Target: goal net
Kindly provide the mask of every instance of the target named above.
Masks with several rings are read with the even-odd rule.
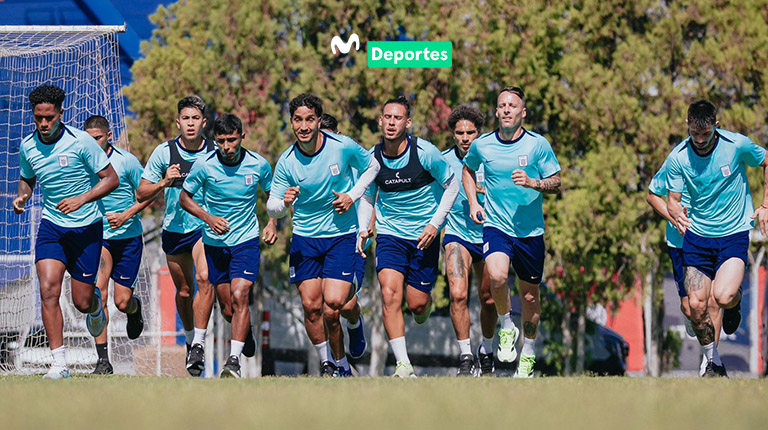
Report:
[[[44,84],[52,84],[64,89],[67,95],[64,104],[63,123],[82,129],[85,120],[92,115],[101,115],[108,119],[114,135],[113,143],[123,148],[128,148],[120,74],[117,37],[122,27],[15,27],[0,26],[0,373],[24,374],[46,371],[52,360],[42,323],[39,288],[34,265],[35,237],[40,219],[42,200],[38,186],[27,204],[27,212],[17,216],[11,208],[19,178],[18,152],[21,139],[35,130],[28,95],[32,89]],[[169,374],[164,368],[158,292],[145,259],[135,291],[142,301],[145,326],[142,336],[132,341],[128,339],[125,330],[125,316],[114,307],[110,285],[109,311],[111,319],[108,329],[110,360],[118,374]],[[70,279],[66,274],[60,300],[64,319],[64,334],[68,363],[72,371],[91,372],[97,359],[93,340],[85,327],[85,317],[73,307],[70,291]]]

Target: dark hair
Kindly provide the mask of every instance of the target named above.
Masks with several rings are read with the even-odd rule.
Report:
[[[321,121],[320,126],[321,129],[327,129],[332,131],[337,134],[338,130],[338,122],[336,118],[329,114],[323,113],[321,117]]]
[[[105,131],[109,131],[109,124],[106,118],[102,116],[98,115],[93,115],[88,118],[84,123],[84,130],[91,129],[99,129]]]
[[[450,129],[454,130],[458,122],[462,120],[467,120],[474,124],[478,131],[481,129],[484,124],[485,119],[484,114],[477,109],[467,104],[462,104],[453,110],[449,116],[448,123]]]
[[[206,104],[204,100],[200,96],[196,95],[191,95],[179,100],[177,106],[177,110],[180,115],[182,110],[189,107],[197,109],[203,114],[205,113]]]
[[[689,105],[687,116],[689,126],[695,126],[698,128],[706,128],[716,124],[716,119],[717,109],[715,105],[707,100],[702,99],[694,102]]]
[[[61,88],[51,85],[42,85],[31,91],[28,97],[31,104],[32,104],[33,108],[39,104],[47,104],[45,103],[53,104],[56,109],[61,109],[66,94]]]
[[[289,110],[291,117],[293,116],[296,111],[299,107],[307,107],[314,110],[316,115],[320,118],[323,114],[322,100],[315,96],[309,93],[303,93],[291,100],[289,106]]]
[[[403,105],[406,109],[406,117],[410,119],[411,113],[410,105],[406,97],[401,95],[401,96],[387,100],[384,105],[384,109],[387,105],[392,104],[398,104]]]
[[[214,122],[214,136],[223,135],[229,135],[235,133],[242,134],[242,123],[238,116],[230,113],[226,113],[217,117]]]
[[[523,89],[519,87],[515,86],[508,86],[501,89],[498,94],[496,98],[505,92],[509,92],[514,94],[518,96],[523,102],[524,105],[525,103],[525,95]]]

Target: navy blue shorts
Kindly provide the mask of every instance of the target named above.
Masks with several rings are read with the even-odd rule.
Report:
[[[366,258],[355,252],[355,265],[354,278],[352,282],[355,287],[355,292],[357,295],[362,288],[365,276],[365,270]]]
[[[687,293],[684,282],[685,278],[685,268],[683,262],[683,248],[668,247],[668,253],[672,262],[673,274],[680,299],[681,298],[687,297]]]
[[[111,277],[116,284],[127,287],[134,288],[141,264],[143,249],[143,243],[142,236],[136,236],[136,237],[124,239],[112,239],[104,240],[102,246],[112,255],[113,267]]]
[[[291,244],[289,262],[289,270],[290,282],[295,283],[314,278],[335,279],[351,283],[354,279],[356,267],[355,258],[357,233],[351,233],[327,238],[309,238],[293,234]]]
[[[468,242],[458,236],[450,234],[445,234],[443,240],[443,248],[450,243],[457,243],[465,248],[469,252],[472,259],[472,265],[483,260],[482,244],[476,244]]]
[[[35,262],[45,259],[54,259],[63,262],[72,278],[78,281],[89,284],[95,284],[99,267],[103,234],[103,225],[102,220],[87,226],[73,228],[61,227],[46,219],[41,219],[35,245]]]
[[[233,278],[240,278],[255,282],[257,278],[260,265],[260,238],[257,237],[240,244],[230,247],[219,247],[206,244],[204,245],[208,270],[209,281],[214,285],[231,282]]]
[[[179,233],[163,230],[161,236],[162,248],[165,254],[170,255],[175,255],[187,253],[191,253],[194,246],[202,236],[202,228],[188,233]]]
[[[684,266],[694,267],[713,280],[717,271],[724,262],[731,258],[740,258],[747,266],[748,262],[749,234],[748,230],[719,238],[709,238],[700,236],[693,233],[689,229],[684,236],[683,253]]]
[[[433,287],[438,273],[439,247],[439,240],[434,240],[430,246],[423,250],[417,249],[418,240],[404,239],[392,235],[380,234],[376,238],[377,243],[376,252],[376,269],[377,273],[384,269],[392,269],[404,274],[407,285],[429,294]]]
[[[483,251],[484,258],[495,252],[504,252],[510,259],[510,261],[519,279],[534,284],[539,284],[542,280],[545,256],[546,255],[543,235],[523,238],[518,238],[510,236],[500,230],[493,227],[483,227],[483,236],[484,240]]]

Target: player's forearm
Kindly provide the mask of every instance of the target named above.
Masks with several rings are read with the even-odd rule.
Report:
[[[380,163],[372,156],[368,167],[360,176],[354,187],[347,193],[355,203],[359,200],[376,177],[380,170]]]
[[[26,200],[32,195],[32,191],[36,180],[36,178],[29,179],[21,177],[20,178],[17,188],[17,197],[21,197],[26,196]]]
[[[458,180],[454,174],[444,185],[443,183],[444,191],[441,200],[436,211],[433,215],[429,223],[429,224],[439,230],[443,224],[459,193],[459,187]]]
[[[150,202],[155,198],[158,193],[164,189],[164,184],[163,180],[156,183],[153,183],[147,180],[142,179],[139,187],[136,192],[137,201],[141,202],[150,201]]]
[[[670,191],[668,196],[667,207],[668,213],[673,222],[681,215],[683,214],[683,210],[681,202],[681,193],[672,192]]]
[[[191,194],[187,190],[182,190],[179,199],[179,203],[182,208],[189,213],[207,223],[211,215],[207,212],[193,199]]]
[[[667,206],[667,202],[660,196],[649,192],[646,199],[650,206],[661,216],[669,221],[674,222],[669,213]]]
[[[147,200],[143,202],[137,201],[130,207],[124,212],[126,218],[130,218],[137,214],[141,212],[152,203],[153,200]]]
[[[559,173],[554,175],[547,178],[541,179],[532,179],[533,182],[531,188],[542,193],[546,193],[553,194],[559,193],[561,189],[561,180]]]
[[[766,162],[765,159],[763,163],[764,165],[764,185],[763,200],[760,206],[768,209],[768,167],[765,166]]]
[[[364,194],[359,201],[357,210],[358,224],[358,228],[359,232],[366,231],[366,232],[370,229],[370,225],[372,220],[374,210],[373,201],[373,197],[368,194]]]
[[[88,191],[79,196],[84,199],[84,203],[89,203],[100,199],[112,192],[119,186],[119,180],[117,175],[111,165],[99,172],[100,181],[95,186]]]
[[[288,213],[287,208],[283,199],[270,195],[268,198],[266,207],[268,216],[271,218],[280,218],[284,217]]]
[[[470,205],[478,205],[477,195],[476,197],[477,192],[475,174],[476,173],[465,165],[462,170],[462,186],[464,187],[466,195]]]

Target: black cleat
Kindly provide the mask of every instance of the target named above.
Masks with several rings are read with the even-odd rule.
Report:
[[[703,377],[707,378],[712,377],[723,377],[728,378],[728,376],[724,365],[717,365],[712,361],[708,361]]]
[[[465,354],[460,356],[459,361],[459,365],[457,373],[457,376],[475,376],[476,369],[474,357],[470,354]]]
[[[96,366],[92,374],[95,375],[109,375],[113,374],[113,368],[111,364],[108,359],[104,358],[98,358]]]
[[[477,376],[493,376],[495,372],[495,368],[494,355],[493,353],[488,354],[484,354],[480,352],[479,346],[477,352],[478,368],[476,372]]]
[[[335,364],[334,364],[329,361],[324,361],[321,366],[320,377],[339,377],[338,370]]]
[[[202,345],[198,344],[194,344],[190,349],[187,357],[186,364],[186,368],[188,372],[191,376],[198,377],[203,372],[204,368],[204,350]]]
[[[724,309],[723,313],[723,317],[722,326],[725,333],[729,335],[736,332],[741,322],[741,311],[740,307],[741,303],[741,298],[738,303],[733,307],[729,309]],[[741,296],[741,288],[739,288],[739,296]]]
[[[227,361],[222,370],[219,378],[234,378],[238,379],[241,377],[239,359],[235,356],[230,356]]]
[[[252,328],[249,324],[249,328],[245,338],[244,345],[242,350],[242,354],[246,357],[254,357],[256,350],[256,346],[253,334]]]
[[[135,297],[137,304],[137,309],[135,313],[131,314],[127,314],[126,332],[129,339],[136,339],[140,336],[142,332],[144,327],[144,323],[142,315],[142,308],[141,303],[138,297]]]

